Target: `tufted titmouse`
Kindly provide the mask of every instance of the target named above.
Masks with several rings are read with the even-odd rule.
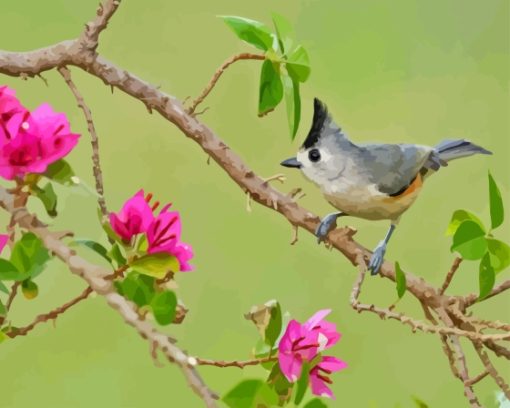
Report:
[[[282,166],[301,169],[305,176],[320,187],[327,201],[340,211],[326,215],[322,220],[315,233],[320,243],[335,226],[337,217],[348,215],[371,220],[389,219],[391,224],[385,237],[374,250],[369,265],[369,269],[373,275],[377,274],[383,261],[388,242],[402,214],[413,204],[421,189],[424,180],[443,166],[447,166],[449,161],[479,153],[484,154],[492,154],[491,152],[466,140],[446,140],[433,147],[411,144],[355,144],[350,141],[340,127],[336,125],[322,102],[315,97],[313,121],[311,128],[296,157],[283,161]]]

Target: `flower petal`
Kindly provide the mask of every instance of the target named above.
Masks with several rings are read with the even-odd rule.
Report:
[[[291,353],[279,353],[278,358],[280,369],[289,382],[296,382],[300,378],[303,364],[301,359],[297,356]]]
[[[7,243],[9,239],[9,235],[5,234],[0,234],[0,253],[2,252]]]
[[[304,326],[310,330],[321,322],[331,311],[331,309],[322,309],[324,310],[320,310],[313,315],[307,322],[305,322],[303,326]]]
[[[334,395],[330,388],[326,384],[318,375],[316,369],[312,369],[310,373],[310,382],[312,394],[317,396],[335,399]]]

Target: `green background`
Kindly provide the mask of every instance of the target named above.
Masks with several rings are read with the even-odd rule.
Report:
[[[354,141],[409,142],[434,145],[444,138],[465,137],[495,152],[494,157],[480,156],[457,161],[429,180],[420,198],[403,219],[389,247],[387,259],[398,260],[405,269],[439,286],[453,258],[444,232],[452,212],[463,207],[481,215],[488,225],[487,170],[491,169],[503,192],[510,215],[509,113],[509,4],[507,0],[473,1],[456,0],[432,1],[263,0],[254,2],[227,0],[208,1],[126,0],[101,38],[100,52],[115,63],[180,98],[197,95],[224,58],[252,48],[238,40],[215,15],[241,15],[270,23],[271,10],[287,16],[294,24],[297,37],[309,50],[313,74],[302,88],[303,118],[296,142],[290,144],[284,106],[262,119],[255,117],[260,61],[239,62],[228,70],[203,106],[212,107],[201,118],[262,177],[284,172],[288,177],[283,192],[301,185],[307,194],[299,203],[321,215],[332,211],[314,186],[305,181],[299,173],[279,167],[280,161],[294,154],[309,127],[313,96],[320,97]],[[281,215],[255,204],[251,213],[246,212],[246,197],[215,162],[208,165],[203,151],[157,114],[149,115],[142,104],[75,68],[72,75],[92,110],[99,134],[107,200],[111,210],[117,210],[125,199],[142,187],[181,212],[184,226],[183,238],[194,246],[196,272],[178,276],[179,294],[190,310],[184,324],[167,329],[190,354],[213,359],[247,359],[258,334],[242,316],[251,306],[276,297],[293,318],[303,321],[320,308],[328,308],[343,337],[332,353],[348,362],[349,368],[333,376],[337,399],[331,407],[411,407],[414,394],[433,407],[467,407],[460,382],[452,377],[438,338],[368,314],[356,315],[348,301],[356,270],[337,252],[324,250],[310,234],[301,233],[299,243],[290,247],[291,227]],[[40,326],[28,336],[0,344],[0,407],[201,407],[176,367],[155,368],[146,343],[97,297],[83,302],[57,320],[55,329],[51,323]],[[0,48],[19,51],[32,49],[77,36],[96,10],[96,0],[29,0],[21,2],[0,2]],[[45,101],[68,114],[74,129],[84,135],[69,159],[79,176],[92,187],[89,138],[81,112],[58,72],[44,73],[48,87],[38,78],[27,80],[3,77],[0,81],[14,87],[22,101],[31,108]],[[83,290],[83,282],[55,260],[39,279],[40,296],[31,302],[17,297],[11,317],[16,326],[30,322],[35,315],[63,303]],[[102,238],[96,219],[96,202],[91,194],[61,190],[60,215],[53,228],[72,228],[78,237]],[[213,389],[223,394],[240,379],[264,375],[261,368],[204,368],[199,369]],[[374,277],[366,281],[361,300],[387,307],[397,298],[393,283]],[[371,248],[383,237],[387,223],[345,219],[359,230],[356,239]],[[465,261],[451,286],[451,294],[477,290],[477,263]],[[487,301],[477,309],[482,317],[510,319],[508,293],[499,299]],[[484,406],[492,407],[496,386],[488,378],[475,387]],[[422,311],[407,294],[397,307],[421,319]],[[509,240],[508,221],[496,235]],[[498,363],[507,379],[510,375],[508,361]],[[480,363],[473,362],[471,374],[480,373]],[[497,278],[508,279],[509,269]],[[91,260],[101,261],[84,251]]]

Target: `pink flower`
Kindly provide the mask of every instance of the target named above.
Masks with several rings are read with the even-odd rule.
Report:
[[[178,259],[180,266],[180,271],[185,272],[194,270],[192,266],[187,262],[193,258],[193,252],[191,246],[185,243],[180,242],[174,249],[173,252],[174,256]]]
[[[312,392],[314,395],[336,399],[327,384],[333,383],[328,376],[332,373],[341,370],[347,367],[347,364],[341,360],[331,356],[323,356],[318,364],[310,370],[310,383]]]
[[[0,176],[10,180],[23,176],[28,173],[42,173],[46,171],[48,165],[64,157],[74,148],[78,141],[80,134],[75,134],[70,131],[69,123],[65,115],[61,113],[55,113],[48,104],[43,104],[31,114],[21,105],[14,95],[14,91],[6,87],[0,87]]]
[[[132,237],[138,234],[146,232],[154,219],[152,211],[144,197],[144,193],[141,189],[133,197],[126,201],[118,214],[114,213],[110,213],[110,223],[114,231],[125,241],[130,241]]]
[[[290,321],[280,341],[278,358],[280,369],[286,378],[291,382],[297,381],[301,376],[304,362],[314,362],[319,358],[319,362],[310,371],[310,386],[314,395],[323,396],[334,398],[333,394],[327,385],[332,383],[328,375],[347,367],[346,363],[334,357],[328,356],[321,356],[319,353],[337,343],[341,336],[333,323],[323,320],[332,310],[326,309],[317,312],[307,321],[303,325],[295,320]]]
[[[152,222],[147,231],[148,249],[148,253],[168,252],[173,254],[173,251],[179,242],[181,234],[181,224],[180,217],[178,212],[168,211],[165,207],[156,218]]]
[[[303,324],[293,320],[288,325],[285,332],[280,341],[279,346],[279,364],[282,372],[290,382],[296,381],[301,375],[303,361],[310,361],[316,357],[319,352],[334,345],[340,339],[340,333],[336,331],[336,326],[332,323],[323,320],[323,318],[332,311],[329,309],[319,311]]]
[[[0,234],[0,253],[2,252],[7,243],[9,239],[9,235],[5,234]]]

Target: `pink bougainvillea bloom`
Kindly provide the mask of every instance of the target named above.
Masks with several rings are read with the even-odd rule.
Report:
[[[323,320],[323,318],[332,311],[328,309],[319,311],[315,314],[305,323],[301,324],[295,320],[290,321],[279,343],[279,353],[278,358],[281,371],[290,382],[295,382],[301,375],[302,367],[304,361],[311,361],[323,350],[335,344],[340,339],[340,334],[336,330],[336,326],[332,323]]]
[[[35,122],[37,134],[40,140],[41,158],[46,166],[66,156],[76,146],[80,135],[71,132],[69,123],[65,114],[54,112],[50,105],[45,103],[36,108],[31,114],[31,119]]]
[[[318,333],[319,352],[334,345],[340,340],[341,334],[337,330],[335,324],[327,321],[322,320],[331,312],[331,309],[325,309],[317,312],[306,322],[303,325],[307,330]]]
[[[43,104],[31,114],[13,97],[13,91],[3,88],[0,98],[0,176],[10,180],[21,177],[28,173],[42,173],[46,171],[48,165],[66,156],[78,142],[79,134],[75,134],[70,131],[69,123],[65,115],[61,113],[55,113],[48,104]]]
[[[343,361],[331,356],[323,356],[320,362],[310,370],[310,383],[312,392],[314,395],[336,399],[327,384],[332,384],[332,380],[328,376],[334,372],[339,371],[347,367],[347,364]]]
[[[180,241],[181,231],[181,223],[179,213],[172,211],[168,211],[166,206],[153,221],[147,230],[148,250],[149,253],[167,252],[173,254],[174,254],[174,250]]]
[[[125,202],[119,213],[110,213],[110,223],[114,231],[125,241],[130,241],[132,237],[138,234],[146,232],[154,219],[152,211],[144,197],[144,193],[141,189],[135,195]]]
[[[180,266],[180,271],[185,272],[193,270],[193,266],[187,262],[193,258],[193,252],[191,246],[185,243],[179,242],[172,252],[174,256],[178,259]]]
[[[2,252],[7,243],[9,239],[9,235],[5,234],[0,234],[0,253]]]

